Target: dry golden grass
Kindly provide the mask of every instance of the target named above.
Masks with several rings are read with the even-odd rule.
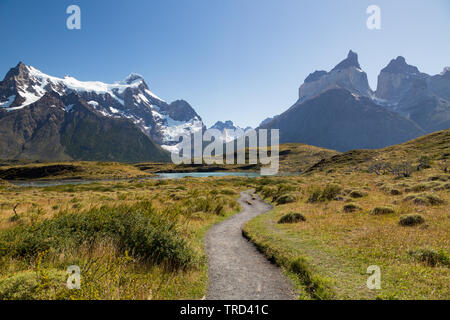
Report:
[[[378,175],[357,171],[350,173],[316,173],[307,177],[295,178],[290,176],[288,184],[300,183],[296,192],[289,192],[296,196],[297,202],[278,206],[271,212],[256,218],[245,227],[247,234],[256,242],[281,256],[293,259],[299,256],[307,258],[312,268],[319,276],[329,280],[334,298],[341,299],[379,298],[404,299],[450,299],[450,287],[449,283],[450,271],[448,265],[429,266],[413,259],[409,252],[421,249],[431,249],[450,253],[450,191],[444,187],[446,182],[435,184],[427,190],[428,194],[443,200],[443,204],[433,205],[420,205],[403,199],[410,195],[419,195],[423,192],[415,192],[410,189],[415,186],[429,183],[430,177],[441,176],[450,178],[450,174],[443,174],[437,167],[416,172],[409,178],[398,179],[391,175]],[[323,189],[329,183],[337,184],[342,188],[337,200],[309,203],[311,184]],[[380,265],[382,272],[382,290],[368,290],[365,283],[367,277],[366,268],[371,265]],[[425,217],[425,223],[413,227],[399,225],[400,215],[416,213]],[[276,222],[287,212],[300,212],[306,217],[306,221],[293,224],[281,225]],[[372,214],[374,208],[392,208],[395,213],[376,215]],[[344,212],[344,206],[351,203],[363,209],[355,212]],[[350,196],[355,189],[365,196],[356,198]],[[390,191],[395,187],[402,195],[393,195]]]
[[[50,293],[36,293],[31,298],[44,299],[68,298],[64,285],[66,276],[65,271],[68,265],[75,264],[82,266],[93,263],[100,274],[106,273],[102,281],[96,280],[96,274],[86,274],[89,283],[85,291],[78,292],[71,298],[106,299],[199,299],[205,295],[207,284],[207,274],[205,253],[203,245],[204,234],[210,226],[240,210],[236,200],[241,189],[246,188],[247,180],[232,178],[214,178],[194,179],[186,178],[177,180],[149,180],[107,181],[84,185],[66,185],[50,187],[30,187],[22,188],[11,186],[4,186],[0,191],[0,231],[49,219],[63,212],[77,212],[81,214],[87,210],[105,205],[131,205],[145,201],[151,201],[153,207],[160,212],[167,209],[178,211],[177,231],[187,242],[198,258],[195,266],[187,269],[170,272],[162,266],[150,265],[122,256],[112,247],[106,243],[102,243],[93,250],[86,251],[82,247],[60,253],[56,256],[49,253],[45,254],[40,267],[52,282]],[[28,283],[41,282],[42,275],[36,271],[36,261],[27,261],[18,259],[6,261],[0,257],[0,292],[2,286],[18,278]],[[202,202],[215,204],[224,203],[221,209],[206,209],[190,210],[191,206]],[[17,220],[13,210],[16,204]],[[202,210],[214,210],[217,212],[206,212]],[[114,266],[112,270],[108,265]]]

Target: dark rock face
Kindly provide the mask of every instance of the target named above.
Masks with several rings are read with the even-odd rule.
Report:
[[[395,59],[391,60],[389,64],[383,69],[382,68],[381,72],[387,72],[396,74],[396,73],[417,74],[421,74],[416,66],[408,65],[406,62],[405,58],[401,56],[399,56]]]
[[[267,129],[280,129],[280,143],[296,142],[304,143],[341,151],[345,151],[353,149],[379,148],[403,142],[424,134],[423,130],[413,122],[397,114],[375,104],[371,99],[364,97],[356,97],[346,90],[342,89],[331,89],[314,98],[302,103],[296,104],[272,121],[260,127]]]
[[[200,118],[190,104],[184,100],[176,100],[169,105],[165,106],[164,111],[173,119],[177,121],[188,121],[196,117],[200,119]]]
[[[439,97],[441,97],[448,101],[450,101],[450,69],[448,66],[442,73],[431,77],[430,78],[428,82],[430,90],[432,93]]]
[[[0,113],[0,159],[7,159],[46,160],[50,161],[71,160],[115,161],[128,162],[151,161],[169,161],[169,154],[164,151],[128,120],[104,117],[88,105],[81,97],[74,93],[62,96],[54,92],[49,92],[36,102],[25,108]]]
[[[258,127],[262,127],[263,125],[267,124],[276,118],[278,116],[273,116],[275,117],[269,117],[265,119],[260,123]]]
[[[358,55],[354,52],[351,49],[348,54],[347,58],[342,61],[332,69],[332,71],[339,70],[348,69],[346,68],[354,67],[360,69],[360,66],[358,60]]]
[[[376,93],[376,98],[384,100],[390,109],[414,121],[428,133],[449,128],[450,122],[450,73],[445,70],[442,74],[431,76],[420,72],[418,68],[414,66],[408,65],[403,57],[398,57],[390,62],[381,72],[378,78],[378,85]]]
[[[429,76],[420,72],[417,67],[407,64],[404,58],[399,56],[395,59],[391,60],[389,64],[385,68],[381,70],[378,80],[377,90],[375,96],[379,99],[384,100],[391,104],[396,104],[411,90],[413,86],[417,86],[421,82],[425,81]]]

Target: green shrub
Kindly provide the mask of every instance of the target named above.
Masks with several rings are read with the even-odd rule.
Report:
[[[418,214],[407,214],[409,215],[404,215],[400,217],[399,224],[403,226],[412,226],[424,223],[425,221],[424,217],[422,215]]]
[[[418,249],[420,250],[410,251],[409,253],[414,259],[433,267],[438,266],[436,265],[441,264],[445,266],[449,266],[450,264],[450,260],[447,254],[443,251],[438,251],[431,249]]]
[[[387,207],[377,207],[372,210],[371,214],[375,215],[390,214],[394,213],[395,212],[394,209]]]
[[[449,176],[443,175],[435,175],[437,176],[432,176],[428,178],[428,181],[440,181],[445,182],[449,180]]]
[[[337,196],[338,196],[341,191],[341,187],[337,185],[333,184],[327,184],[322,190],[321,188],[316,186],[312,186],[308,189],[309,195],[308,202],[312,203],[317,202],[331,201],[332,200]]]
[[[308,202],[313,203],[320,201],[321,196],[322,192],[322,191],[319,187],[315,186],[310,186],[308,190],[309,194]]]
[[[13,257],[35,258],[39,252],[50,250],[62,252],[67,248],[72,248],[87,243],[94,243],[110,238],[121,252],[128,251],[137,258],[153,264],[160,264],[172,269],[182,269],[190,266],[194,259],[194,254],[185,241],[181,238],[176,229],[176,217],[169,212],[160,215],[147,201],[133,206],[100,207],[79,214],[73,213],[63,213],[51,219],[30,225],[21,225],[5,231],[0,234],[0,255],[4,254]]]
[[[349,193],[349,195],[350,197],[355,198],[361,198],[367,195],[368,194],[360,191],[354,190]]]
[[[424,184],[419,184],[414,186],[410,189],[414,192],[418,192],[425,191],[427,188],[428,187]]]
[[[236,192],[234,190],[226,188],[222,189],[218,192],[224,195],[232,195],[232,196],[236,195]]]
[[[288,195],[284,195],[277,198],[277,200],[276,200],[278,205],[286,204],[291,203],[296,201],[296,199],[293,195],[287,194]]]
[[[184,203],[185,211],[187,214],[197,212],[211,213],[221,215],[224,213],[225,200],[223,197],[219,197],[212,195],[208,195],[206,196],[195,197],[193,196],[189,197]]]
[[[340,193],[341,189],[341,187],[337,185],[333,184],[328,184],[324,189],[321,195],[321,199],[324,201],[328,200],[329,201],[334,199]]]
[[[421,156],[419,159],[417,167],[417,170],[419,170],[431,168],[431,161],[430,157],[426,156]]]
[[[280,224],[291,223],[296,223],[302,221],[306,221],[306,219],[304,215],[300,213],[288,213],[279,219],[278,223]]]
[[[427,200],[430,205],[437,205],[444,204],[445,202],[444,200],[435,195],[431,194],[425,194],[424,196]]]
[[[445,203],[445,201],[437,196],[432,194],[422,194],[418,196],[415,196],[412,195],[405,198],[404,201],[410,201],[412,200],[414,204],[419,205],[432,205],[430,206],[436,205],[440,205]]]
[[[48,290],[47,286],[49,283],[51,287],[55,288],[59,287],[64,288],[62,285],[65,279],[65,271],[50,270],[45,273],[45,283],[43,283],[44,277],[39,272],[29,271],[20,272],[12,275],[6,278],[0,279],[0,300],[26,300],[43,299],[54,298],[52,290]]]
[[[390,192],[390,194],[395,196],[397,195],[401,195],[402,193],[400,190],[396,189],[391,189]]]
[[[362,209],[358,206],[354,204],[351,203],[346,205],[343,208],[344,212],[348,213],[353,212],[355,212],[360,210]]]

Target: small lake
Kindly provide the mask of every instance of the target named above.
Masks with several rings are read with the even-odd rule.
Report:
[[[8,181],[16,186],[25,187],[44,187],[64,185],[73,185],[86,184],[98,182],[113,181],[117,181],[117,182],[129,180],[137,180],[160,179],[177,179],[187,177],[199,178],[210,177],[223,177],[230,176],[243,177],[247,177],[252,178],[261,176],[259,172],[234,172],[230,171],[228,172],[188,172],[166,173],[155,173],[156,176],[143,178],[129,179],[103,180],[85,180],[81,179],[75,180],[59,180],[37,181]]]
[[[182,172],[174,173],[156,173],[157,177],[154,178],[157,179],[175,179],[187,177],[201,178],[206,177],[222,177],[229,176],[244,177],[248,177],[252,178],[261,176],[260,173],[256,172],[228,172],[224,171],[226,172],[186,172],[180,173]]]

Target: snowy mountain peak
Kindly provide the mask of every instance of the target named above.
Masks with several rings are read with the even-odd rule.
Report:
[[[131,73],[121,82],[128,85],[136,82],[140,82],[144,80],[143,76],[139,75],[141,74],[133,73]]]
[[[48,75],[33,67],[20,63],[15,67],[11,69],[0,83],[0,109],[10,112],[19,110],[32,105],[40,100],[48,93],[53,93],[63,100],[69,95],[74,94],[78,95],[83,102],[99,115],[110,118],[121,118],[130,121],[154,141],[164,147],[172,149],[178,142],[177,136],[184,133],[188,134],[202,129],[203,125],[200,118],[192,107],[185,101],[179,100],[169,104],[150,91],[142,76],[135,73],[130,74],[124,81],[118,83],[110,84],[98,81],[81,81],[71,76],[60,78]],[[67,113],[73,108],[66,108]]]
[[[250,127],[242,128],[238,126],[234,125],[234,123],[230,120],[226,120],[225,122],[219,121],[217,121],[214,125],[209,128],[219,130],[222,134],[222,140],[225,142],[229,142],[238,138],[248,131],[253,129]]]
[[[233,121],[229,120],[224,121],[226,122],[218,121],[215,124],[209,128],[212,129],[216,129],[220,131],[227,130],[232,130],[241,129],[244,131],[246,131],[252,129],[251,127],[242,128],[238,126],[234,125]]]

